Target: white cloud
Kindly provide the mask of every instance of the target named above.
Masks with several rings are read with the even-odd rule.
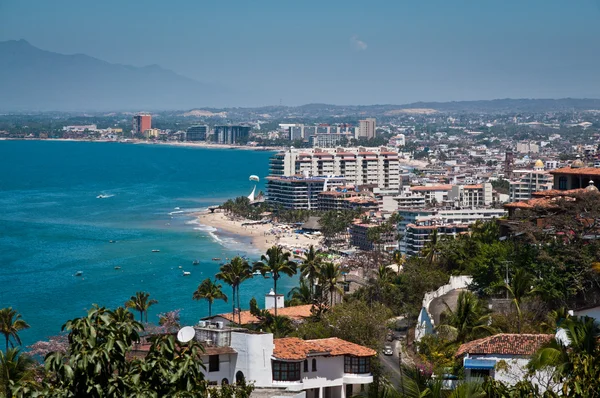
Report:
[[[367,43],[359,39],[357,35],[353,35],[350,40],[354,48],[358,51],[363,51],[367,49]]]

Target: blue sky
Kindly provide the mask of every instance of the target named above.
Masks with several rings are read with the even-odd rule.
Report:
[[[390,1],[320,0],[238,1],[168,0],[101,0],[0,0],[0,40],[23,39],[42,49],[68,54],[83,53],[111,62],[140,66],[156,64],[200,81],[221,84],[240,92],[236,105],[301,104],[315,102],[342,104],[364,104],[514,98],[600,97],[600,0],[400,0]]]

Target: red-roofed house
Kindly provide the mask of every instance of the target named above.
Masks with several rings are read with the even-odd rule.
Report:
[[[538,350],[553,339],[555,335],[547,334],[499,334],[472,341],[461,345],[456,353],[456,357],[463,357],[463,364],[466,380],[489,376],[506,384],[513,385],[524,379],[528,371],[527,366],[531,356]],[[543,390],[552,376],[550,371],[538,371],[532,378],[532,382],[539,385]]]

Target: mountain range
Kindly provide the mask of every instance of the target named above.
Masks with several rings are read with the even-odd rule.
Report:
[[[204,108],[221,109],[235,105],[241,97],[240,93],[214,83],[200,82],[155,65],[139,67],[111,63],[83,54],[65,55],[40,49],[23,40],[0,41],[0,112],[87,111],[166,111]],[[343,105],[311,104],[294,107],[268,107],[254,108],[257,112],[301,116],[352,114],[390,115],[412,109],[434,110],[440,112],[537,112],[600,109],[600,100],[596,99],[509,99],[445,102],[421,102],[402,105]]]
[[[202,83],[156,65],[137,67],[110,63],[82,54],[68,55],[60,54],[40,49],[23,40],[0,41],[0,111],[33,111],[138,110],[179,109],[210,105],[215,106],[226,106],[224,100],[228,94],[226,89],[215,84]]]

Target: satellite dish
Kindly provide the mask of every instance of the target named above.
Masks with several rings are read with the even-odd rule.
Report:
[[[192,340],[195,336],[195,332],[194,328],[190,326],[186,326],[186,327],[181,328],[177,334],[177,338],[179,342],[184,343],[186,343]]]

